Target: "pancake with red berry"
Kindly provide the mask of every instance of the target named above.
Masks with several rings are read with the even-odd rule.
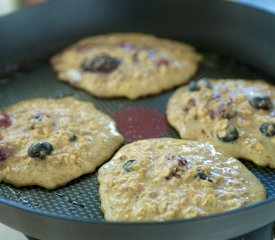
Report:
[[[143,96],[155,94],[182,84],[186,82],[193,76],[197,69],[201,56],[196,52],[192,46],[183,43],[165,39],[161,39],[154,36],[139,33],[114,33],[112,34],[88,37],[79,42],[53,57],[51,61],[54,69],[58,74],[58,78],[63,81],[67,82],[78,88],[84,89],[90,93],[99,97],[126,97],[130,99],[135,99]]]
[[[64,185],[70,181],[84,174],[93,172],[97,166],[108,160],[123,142],[123,137],[117,132],[114,121],[110,117],[96,109],[92,103],[80,101],[70,97],[58,99],[36,99],[24,101],[13,105],[0,112],[0,181],[12,184],[16,186],[26,186],[37,185],[48,189],[52,189]]]
[[[98,178],[100,185],[99,190],[101,201],[101,206],[106,220],[115,221],[161,221],[202,216],[218,213],[238,208],[262,200],[266,198],[266,192],[264,188],[254,175],[243,165],[236,159],[217,152],[211,143],[169,138],[154,139],[142,140],[131,143],[122,147],[109,162],[105,163],[99,170]]]
[[[179,132],[181,138],[197,140],[208,140],[212,142],[218,150],[231,156],[244,159],[250,160],[260,166],[269,166],[275,169],[275,87],[263,81],[257,80],[241,80],[235,79],[215,80],[201,79],[192,82],[187,86],[178,89],[171,97],[168,103],[167,110],[167,115],[169,123]]]

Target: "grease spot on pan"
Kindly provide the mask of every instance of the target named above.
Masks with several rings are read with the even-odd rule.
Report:
[[[147,108],[143,108],[139,107],[140,108],[129,108],[121,110],[113,114],[113,118],[117,124],[117,128],[127,141],[133,141],[137,140],[144,139],[159,137],[167,130],[168,126],[167,121],[164,115],[160,112],[154,109]]]

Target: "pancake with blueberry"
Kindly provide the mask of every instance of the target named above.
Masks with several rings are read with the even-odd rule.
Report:
[[[59,79],[69,83],[75,87],[83,89],[92,94],[99,97],[125,97],[131,99],[135,99],[143,96],[155,94],[182,84],[186,82],[195,74],[201,57],[192,46],[171,40],[158,38],[152,35],[137,33],[113,33],[109,34],[89,37],[82,40],[54,56],[51,61],[54,69],[57,73]]]
[[[100,184],[99,189],[101,201],[101,206],[106,220],[115,221],[162,221],[203,216],[222,212],[238,208],[262,200],[266,198],[266,192],[264,188],[254,175],[241,163],[237,159],[220,153],[215,148],[211,143],[187,140],[168,138],[142,140],[131,143],[124,146],[117,152],[111,160],[103,165],[99,170],[98,180]]]
[[[167,117],[169,122],[179,133],[181,138],[207,140],[211,141],[216,147],[220,151],[234,157],[250,160],[260,166],[269,166],[275,169],[275,87],[261,80],[245,80],[233,79],[215,80],[201,79],[192,82],[187,86],[180,88],[173,94],[169,100],[167,108]]]
[[[41,98],[23,101],[0,111],[0,181],[12,184],[16,186],[26,186],[37,185],[48,189],[52,189],[64,185],[70,181],[84,174],[93,172],[95,168],[108,160],[123,142],[123,137],[118,133],[114,122],[110,117],[96,109],[92,103],[79,101],[71,97],[56,99],[43,99]]]

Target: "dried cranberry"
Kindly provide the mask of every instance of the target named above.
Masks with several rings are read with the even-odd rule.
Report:
[[[271,137],[275,136],[275,123],[267,122],[266,122],[262,124],[259,129],[261,133],[267,137]]]
[[[83,70],[84,71],[96,72],[103,73],[109,73],[116,69],[121,63],[121,60],[117,58],[109,56],[110,55],[105,54],[101,54],[92,59],[84,59],[84,60],[81,65],[81,67]]]
[[[160,67],[161,65],[165,65],[168,66],[169,64],[169,60],[168,60],[165,58],[161,58],[157,60],[157,66]]]
[[[209,112],[211,119],[219,118],[217,119],[229,119],[233,118],[237,115],[236,111],[233,110],[231,106],[232,105],[232,101],[228,101],[228,102],[220,104],[213,110]]]
[[[179,172],[180,172],[179,168],[175,168],[171,170],[168,176],[165,177],[166,180],[169,180],[173,178],[174,177],[179,178],[180,176]]]
[[[235,117],[236,116],[236,112],[232,110],[223,108],[222,107],[218,109],[217,110],[217,115],[219,118],[226,119],[230,119]]]
[[[53,150],[53,146],[48,142],[36,142],[38,143],[34,143],[29,147],[28,151],[28,155],[33,158],[44,159],[48,155],[50,155]]]
[[[128,172],[132,171],[132,167],[133,163],[137,160],[132,159],[130,160],[129,160],[122,165],[124,166],[122,166],[124,170]]]
[[[233,125],[230,124],[226,127],[225,132],[227,134],[223,135],[220,135],[220,132],[217,132],[216,135],[218,139],[222,142],[232,142],[238,139],[239,136],[238,131]]]
[[[187,164],[187,160],[184,158],[180,158],[182,159],[178,159],[178,165],[181,167],[185,167]]]
[[[201,87],[204,86],[209,89],[213,88],[212,87],[211,83],[206,79],[196,79],[198,80],[194,80],[190,82],[189,87],[188,86],[189,91],[197,91],[201,90]]]
[[[180,155],[175,155],[167,158],[168,161],[172,160],[173,161],[177,161],[178,165],[181,167],[185,167],[187,164],[187,159]]]
[[[12,145],[7,143],[1,142],[0,143],[0,161],[2,161],[6,159],[12,154],[13,150],[13,149]]]
[[[265,96],[259,96],[249,99],[249,103],[253,108],[258,109],[268,110],[272,109],[273,106],[272,101],[270,98],[271,97]]]
[[[186,105],[183,109],[184,112],[187,113],[188,113],[191,108],[196,106],[196,100],[193,98],[189,99],[189,100]]]
[[[8,115],[8,114],[5,113],[0,111],[0,128],[1,126],[4,127],[9,127],[11,125],[11,121]]]

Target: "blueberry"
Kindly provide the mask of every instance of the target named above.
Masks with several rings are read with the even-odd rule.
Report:
[[[217,138],[222,142],[232,142],[238,139],[239,136],[238,131],[233,125],[229,124],[225,130],[225,134],[224,135],[224,131],[220,131],[216,133]]]
[[[256,96],[258,97],[254,97],[249,99],[249,103],[253,108],[258,109],[268,110],[272,109],[273,106],[272,101],[270,98],[271,97],[265,96]]]
[[[165,58],[161,58],[157,60],[157,66],[160,67],[162,65],[168,66],[169,64],[169,60],[168,60]]]
[[[208,177],[204,170],[200,169],[195,170],[197,171],[197,176],[202,180],[206,180]]]
[[[13,152],[13,146],[11,144],[3,142],[0,142],[0,161],[6,160]]]
[[[106,54],[101,54],[92,59],[84,59],[84,60],[81,65],[81,67],[83,70],[84,71],[96,72],[103,73],[109,73],[116,69],[121,63],[120,59],[113,57],[110,56]]]
[[[129,160],[122,165],[124,166],[122,166],[125,171],[129,172],[133,169],[132,168],[133,163],[137,160],[132,159],[130,160]]]
[[[11,125],[11,121],[7,113],[0,111],[0,128],[1,126],[5,127],[9,127]]]
[[[46,156],[51,154],[51,153],[53,150],[53,146],[48,142],[39,142],[31,144],[31,145],[28,150],[28,155],[33,158],[45,159]]]
[[[77,140],[78,136],[74,133],[70,136],[69,141],[71,142],[75,142]]]
[[[213,181],[205,172],[205,171],[199,168],[195,171],[197,172],[197,177],[201,179],[202,180],[208,180],[209,182],[213,182]]]
[[[188,86],[189,91],[197,91],[201,90],[201,87],[204,86],[207,88],[211,89],[212,87],[211,83],[206,79],[200,79],[198,80],[194,80],[190,82],[189,87]]]
[[[187,104],[183,107],[183,111],[186,113],[187,113],[191,110],[190,109],[196,106],[196,99],[192,98],[188,100]]]
[[[266,122],[262,124],[259,129],[261,133],[267,137],[273,137],[275,134],[275,123],[267,122]]]

